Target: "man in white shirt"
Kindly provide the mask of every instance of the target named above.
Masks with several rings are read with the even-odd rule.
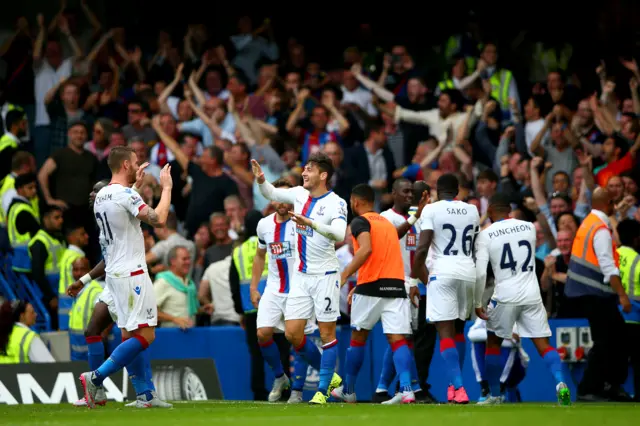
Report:
[[[200,303],[205,304],[212,303],[214,308],[211,317],[211,324],[215,326],[230,325],[240,325],[240,315],[236,313],[229,282],[229,273],[231,262],[231,256],[227,256],[222,260],[215,262],[208,266],[201,280],[198,292],[198,296]]]
[[[361,87],[357,79],[351,71],[345,70],[343,73],[343,84],[341,88],[343,95],[341,104],[354,104],[369,116],[374,117],[378,115],[378,112],[374,106],[372,100],[372,96],[371,92]]]

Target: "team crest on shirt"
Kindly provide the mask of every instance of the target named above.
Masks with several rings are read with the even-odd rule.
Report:
[[[313,230],[311,227],[304,225],[300,224],[296,224],[296,232],[301,235],[309,237],[313,237]]]
[[[406,236],[406,250],[413,251],[415,251],[417,246],[417,234],[413,233],[407,233]]]
[[[269,248],[272,258],[276,260],[282,259],[289,258],[293,257],[293,251],[291,245],[289,241],[285,241],[281,242],[274,242],[269,244]]]
[[[317,216],[324,216],[324,214],[325,206],[320,206],[317,213]]]

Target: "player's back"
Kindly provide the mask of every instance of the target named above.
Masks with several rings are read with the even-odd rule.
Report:
[[[492,299],[501,303],[522,305],[539,303],[541,299],[536,273],[535,264],[536,231],[532,223],[514,219],[506,219],[492,224],[481,233],[479,237],[488,246],[489,258],[495,277],[495,287]]]
[[[98,192],[94,204],[94,215],[100,231],[99,240],[106,266],[105,273],[111,277],[126,277],[137,271],[146,270],[144,239],[137,214],[146,205],[138,193],[131,189],[118,184],[110,184]]]
[[[473,243],[479,228],[479,215],[476,206],[459,201],[446,201],[442,200],[430,205],[423,210],[420,222],[421,231],[433,230],[434,235],[430,251],[433,257],[433,262],[429,274],[469,281],[475,281],[475,264],[473,258]]]

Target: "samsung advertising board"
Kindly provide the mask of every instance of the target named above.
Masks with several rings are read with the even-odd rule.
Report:
[[[0,365],[0,404],[16,405],[21,404],[50,404],[71,403],[83,397],[83,391],[79,379],[80,374],[88,370],[88,364],[84,362],[70,362],[66,363]],[[214,361],[210,359],[186,359],[184,360],[162,360],[152,361],[153,380],[160,399],[174,401],[190,401],[223,399],[223,395]],[[110,401],[121,402],[135,399],[135,394],[127,376],[120,371],[105,380],[104,385],[107,397]]]

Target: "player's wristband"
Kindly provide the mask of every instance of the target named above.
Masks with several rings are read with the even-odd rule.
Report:
[[[91,280],[91,276],[88,274],[84,274],[80,279],[80,280],[83,284],[84,285],[88,284]]]
[[[317,231],[318,226],[316,222],[312,222],[311,227],[312,229]]]
[[[410,224],[408,225],[413,225],[417,222],[417,218],[414,214],[414,216],[410,216],[407,220],[407,222]]]
[[[409,287],[417,287],[418,285],[419,279],[417,278],[410,278],[409,283]]]

